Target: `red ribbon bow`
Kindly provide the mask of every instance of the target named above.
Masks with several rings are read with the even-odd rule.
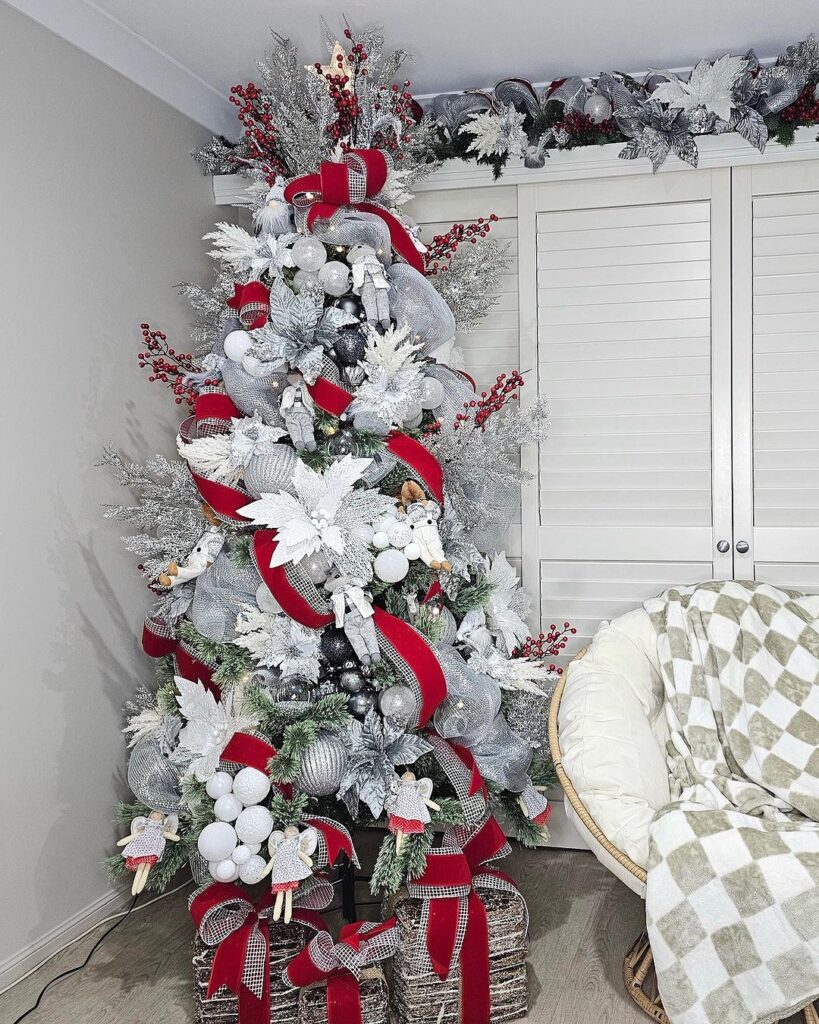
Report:
[[[326,980],[327,1024],[362,1024],[360,989],[360,975],[362,968],[392,956],[398,948],[397,920],[393,917],[383,923],[357,922],[343,926],[336,944],[326,931],[317,933],[308,945],[291,962],[283,974],[284,980],[293,987],[302,988]]]
[[[342,162],[322,162],[318,173],[300,176],[290,181],[284,189],[284,200],[298,207],[307,208],[307,228],[311,230],[317,219],[329,220],[342,208],[373,214],[383,220],[389,230],[392,247],[421,274],[425,274],[424,263],[407,230],[398,219],[378,204],[364,200],[376,198],[386,183],[390,166],[384,153],[380,149],[350,150],[344,154]]]
[[[266,323],[270,310],[270,290],[259,281],[252,281],[244,285],[234,283],[234,295],[226,303],[228,307],[238,312],[238,317],[243,326],[250,330],[261,328]]]
[[[487,865],[504,856],[511,850],[495,817],[489,816],[472,832],[462,826],[446,830],[441,848],[429,851],[424,874],[407,886],[410,895],[424,902],[421,925],[426,935],[426,947],[432,969],[444,981],[457,961],[460,966],[460,1013],[463,1024],[489,1024],[491,1007],[489,967],[489,935],[487,914],[479,889],[487,887],[520,894],[509,876]]]

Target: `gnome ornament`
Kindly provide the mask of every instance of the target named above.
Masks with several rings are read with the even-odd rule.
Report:
[[[144,889],[151,868],[163,858],[166,840],[177,842],[181,840],[176,831],[178,827],[178,817],[174,814],[166,815],[158,811],[151,811],[148,817],[138,816],[131,820],[131,833],[119,841],[116,846],[123,846],[122,855],[125,859],[126,870],[134,872],[132,895],[138,895]]]
[[[311,827],[300,832],[296,826],[289,826],[283,831],[274,831],[268,841],[270,859],[261,878],[271,875],[271,890],[277,894],[272,917],[274,921],[279,921],[282,916],[285,924],[289,924],[292,917],[293,894],[304,879],[311,877],[313,864],[311,856],[316,850],[318,843],[318,832]]]
[[[358,244],[351,247],[346,258],[352,269],[352,289],[355,295],[360,296],[368,324],[378,324],[385,329],[390,328],[389,294],[390,284],[385,274],[383,266],[372,246]]]
[[[395,776],[384,803],[384,807],[388,814],[388,828],[396,837],[396,853],[400,852],[405,835],[422,833],[431,819],[429,809],[440,811],[440,806],[431,800],[433,785],[432,780],[428,778],[417,779],[411,771],[407,771],[401,777]]]

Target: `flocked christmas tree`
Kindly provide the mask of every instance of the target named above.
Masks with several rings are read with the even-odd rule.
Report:
[[[415,180],[429,172],[429,124],[404,85],[392,83],[406,54],[383,54],[378,34],[346,32],[343,46],[329,36],[330,63],[303,68],[291,43],[281,39],[260,67],[263,85],[232,90],[245,133],[238,147],[216,140],[199,156],[209,168],[230,166],[246,174],[254,231],[221,222],[208,237],[218,269],[213,288],[183,287],[198,313],[190,354],[170,347],[165,335],[144,324],[140,364],[192,411],[177,435],[179,462],[157,457],[141,467],[107,451],[105,460],[139,500],[108,512],[141,531],[125,540],[156,599],[146,619],[142,645],[156,659],[157,685],[140,690],[127,707],[128,777],[136,802],[120,809],[131,835],[111,870],[134,872],[134,889],[161,888],[188,863],[198,881],[273,885],[276,918],[288,918],[318,871],[355,857],[347,829],[376,821],[388,829],[373,871],[373,890],[387,894],[422,874],[438,826],[476,830],[494,813],[525,843],[539,840],[549,810],[539,787],[549,781],[549,764],[526,704],[540,705],[565,631],[529,638],[526,597],[499,543],[514,516],[520,486],[519,447],[545,437],[545,408],[538,401],[523,410],[515,400],[523,379],[514,371],[481,394],[457,367],[456,331],[471,329],[491,306],[490,292],[507,263],[504,246],[487,237],[494,217],[459,226],[423,245],[416,225],[401,212]]]

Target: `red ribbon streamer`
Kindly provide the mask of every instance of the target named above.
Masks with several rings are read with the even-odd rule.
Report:
[[[143,650],[149,657],[158,658],[171,654],[175,657],[177,674],[186,679],[199,681],[220,700],[221,689],[213,680],[214,667],[208,665],[197,658],[189,651],[184,642],[180,642],[164,623],[148,617],[143,624],[142,643]]]
[[[300,176],[289,182],[284,191],[285,201],[308,207],[307,226],[311,230],[318,219],[331,219],[341,207],[372,214],[383,220],[389,230],[392,247],[421,274],[425,273],[424,263],[408,232],[398,219],[381,206],[366,202],[352,202],[351,185],[355,179],[357,185],[363,185],[365,198],[375,198],[386,183],[389,167],[386,158],[380,150],[351,150],[345,157],[345,162],[322,161],[318,173]]]
[[[227,394],[221,391],[204,391],[198,395],[195,404],[194,415],[197,422],[204,420],[221,420],[227,423],[232,419],[240,416],[239,411]]]
[[[355,861],[353,846],[348,833],[329,824],[326,820],[313,818],[305,819],[305,824],[314,828],[322,834],[327,848],[328,860],[327,867],[332,867],[337,861],[342,851],[351,863]]]
[[[450,747],[471,773],[469,793],[470,797],[478,793],[482,793],[484,797],[488,799],[488,794],[485,782],[482,777],[478,766],[472,753],[465,747],[450,740],[448,742]]]
[[[270,563],[277,546],[276,530],[256,530],[253,535],[253,550],[255,564],[263,580],[287,615],[303,625],[319,630],[334,621],[334,616],[331,612],[323,613],[315,609],[303,595],[290,583],[285,566],[271,567]]]
[[[228,307],[237,311],[241,324],[251,330],[263,327],[266,322],[270,309],[270,290],[259,281],[252,281],[244,285],[234,283],[234,296],[226,302]]]
[[[447,689],[444,673],[436,656],[424,639],[412,626],[381,608],[376,606],[374,610],[374,622],[377,629],[406,663],[418,681],[421,697],[420,707],[418,713],[418,728],[425,726],[446,695]]]
[[[268,771],[267,765],[269,761],[277,756],[277,750],[271,745],[258,737],[246,733],[236,732],[232,737],[222,752],[221,760],[230,761],[254,768],[267,775]]]
[[[324,411],[335,417],[342,416],[353,400],[353,395],[342,387],[324,377],[318,377],[315,383],[308,386],[307,390],[315,404]]]
[[[401,431],[394,431],[390,434],[387,444],[387,448],[396,458],[405,463],[418,474],[420,483],[426,484],[426,488],[439,504],[443,504],[443,468],[436,458],[423,444]]]
[[[238,512],[240,508],[246,505],[252,500],[251,496],[242,490],[204,477],[191,470],[191,475],[202,498],[219,516],[246,524],[249,520]]]

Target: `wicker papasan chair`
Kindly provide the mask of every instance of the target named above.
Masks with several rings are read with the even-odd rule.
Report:
[[[664,749],[668,735],[664,709],[664,694],[656,648],[656,634],[643,607],[602,625],[589,648],[577,655],[555,688],[549,716],[549,740],[557,775],[565,793],[565,813],[600,862],[637,894],[645,898],[649,827],[655,812],[670,801]],[[652,953],[647,934],[642,932],[624,958],[623,975],[629,996],[647,1015],[662,1024],[670,1024],[656,986]],[[819,1024],[816,1003],[803,1009],[805,1024]]]

